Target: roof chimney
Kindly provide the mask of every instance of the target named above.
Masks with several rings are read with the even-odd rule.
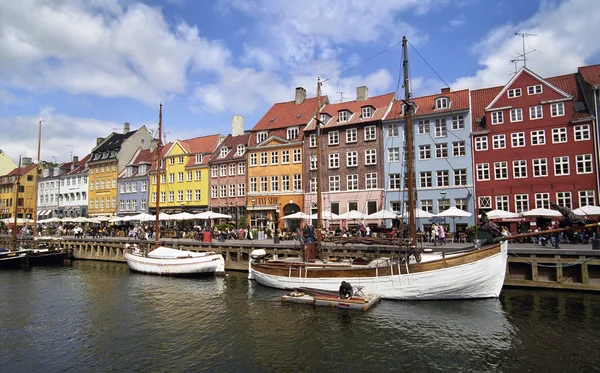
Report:
[[[356,101],[363,101],[367,100],[368,96],[368,88],[365,86],[361,86],[356,88]]]
[[[243,116],[239,115],[233,115],[232,118],[232,135],[233,137],[238,136],[240,136],[244,134],[244,121]]]
[[[79,160],[78,156],[72,156],[72,163],[77,163]]]
[[[306,90],[302,87],[297,87],[296,89],[295,100],[295,104],[299,104],[303,103],[306,98]]]
[[[442,88],[441,91],[442,94],[446,93],[450,93],[451,90],[450,87],[444,87],[446,88]]]
[[[98,137],[96,143],[97,146],[101,144],[104,140],[104,138],[102,137]]]
[[[28,166],[32,165],[32,158],[28,157],[23,157],[22,160],[22,166]]]
[[[123,129],[123,133],[126,134],[129,132],[130,132],[130,125],[127,121],[126,123],[125,121]]]

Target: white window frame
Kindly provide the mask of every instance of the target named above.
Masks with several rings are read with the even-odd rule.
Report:
[[[538,84],[536,85],[529,86],[527,87],[528,95],[534,95],[541,94],[543,91],[542,85],[541,84]]]
[[[505,123],[504,122],[503,115],[503,111],[501,110],[497,111],[494,111],[490,113],[491,115],[491,121],[492,125],[501,124]]]
[[[510,100],[512,98],[521,97],[522,96],[522,92],[521,88],[515,88],[513,89],[509,89],[507,92],[507,96]]]
[[[492,148],[495,149],[505,149],[506,147],[506,135],[504,134],[496,134],[498,135],[493,135],[492,140]]]
[[[519,122],[523,121],[522,109],[520,108],[515,108],[510,110],[510,120],[513,124],[515,122]]]
[[[529,110],[530,120],[534,120],[543,119],[543,109],[542,105],[535,105],[537,106],[533,106],[529,107]]]

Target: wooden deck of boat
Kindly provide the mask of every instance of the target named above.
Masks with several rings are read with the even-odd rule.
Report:
[[[375,297],[340,299],[336,297],[322,296],[314,296],[306,294],[299,296],[293,296],[288,294],[281,297],[281,301],[284,303],[291,303],[306,304],[316,306],[325,306],[333,308],[348,309],[364,311],[367,311],[380,302],[381,298],[379,296]]]

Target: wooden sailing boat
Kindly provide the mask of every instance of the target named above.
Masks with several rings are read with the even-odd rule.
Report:
[[[224,260],[222,255],[214,252],[196,252],[176,249],[165,247],[160,245],[160,225],[159,221],[160,203],[160,189],[162,150],[162,104],[160,104],[159,114],[158,133],[156,148],[156,201],[155,238],[154,249],[147,253],[138,247],[131,247],[126,250],[124,256],[131,271],[160,275],[196,275],[201,274],[224,273]]]
[[[4,251],[0,253],[0,269],[17,269],[23,267],[26,263],[26,253],[23,251],[17,251],[17,241],[18,219],[18,200],[20,183],[21,169],[21,158],[19,158],[19,162],[17,175],[14,188],[15,189],[14,193],[13,218],[12,239],[10,251]]]
[[[416,248],[415,196],[413,126],[412,119],[414,106],[411,102],[410,85],[408,74],[407,39],[403,37],[405,104],[405,110],[407,151],[409,236],[406,242],[408,248],[406,257],[397,259],[378,259],[365,265],[335,264],[316,261],[264,261],[264,250],[258,250],[252,253],[249,268],[249,277],[266,286],[284,289],[307,288],[329,291],[337,291],[342,281],[348,282],[355,286],[361,287],[365,294],[398,300],[443,299],[466,299],[499,297],[504,281],[507,258],[507,241],[491,242],[469,252],[445,257],[437,254],[429,258],[421,257],[420,250]],[[318,208],[321,203],[319,177],[317,178],[317,188]],[[319,113],[317,109],[315,120],[319,120]],[[320,97],[320,81],[317,88]],[[321,148],[317,142],[317,152]]]

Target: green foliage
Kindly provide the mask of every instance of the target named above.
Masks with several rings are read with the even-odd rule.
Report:
[[[227,229],[231,229],[235,226],[233,224],[225,222],[224,222],[214,226],[220,231],[224,231]]]
[[[245,228],[247,225],[247,221],[246,216],[240,216],[238,220],[238,227],[243,228]]]
[[[53,168],[58,167],[58,163],[54,162],[44,161],[42,160],[40,163],[41,167],[44,168]]]

